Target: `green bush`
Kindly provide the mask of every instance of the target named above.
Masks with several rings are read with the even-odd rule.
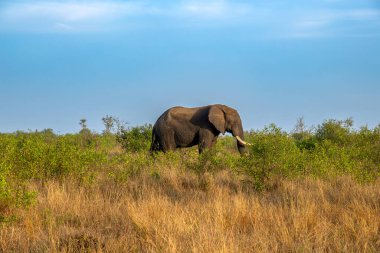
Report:
[[[307,175],[317,177],[328,177],[346,174],[350,174],[360,181],[370,181],[376,179],[380,174],[380,135],[379,127],[372,129],[363,126],[359,131],[352,128],[353,121],[349,119],[344,121],[329,120],[318,126],[315,131],[305,131],[288,134],[284,132],[273,124],[261,131],[251,132],[247,135],[247,139],[253,144],[248,155],[251,167],[264,169],[285,176],[290,177]]]
[[[351,127],[353,126],[353,122],[352,119],[348,119],[344,121],[342,121],[334,120],[330,119],[318,126],[316,131],[315,136],[319,141],[328,140],[338,144],[344,144],[350,141],[351,134],[350,136],[350,134],[352,131]]]
[[[117,140],[125,150],[130,152],[147,151],[149,148],[151,143],[152,135],[152,128],[153,128],[151,124],[146,124],[146,125],[127,128],[122,128],[118,130],[117,136]]]
[[[0,134],[0,214],[17,206],[27,206],[34,202],[35,193],[29,191],[27,186],[30,181],[60,180],[68,176],[86,186],[95,182],[98,174],[105,173],[112,179],[118,182],[124,182],[137,175],[143,170],[148,170],[154,179],[160,180],[160,168],[191,170],[202,176],[204,172],[213,173],[222,170],[229,170],[247,177],[257,190],[267,189],[272,177],[286,177],[290,178],[306,176],[310,177],[329,178],[340,175],[350,175],[362,183],[372,181],[380,177],[380,126],[373,128],[363,127],[357,130],[352,127],[353,123],[351,119],[345,121],[327,120],[313,130],[306,130],[301,119],[296,132],[288,133],[273,124],[261,130],[246,133],[245,138],[254,145],[247,147],[247,154],[241,157],[236,148],[236,140],[228,135],[219,139],[215,147],[199,155],[196,147],[167,153],[159,153],[149,156],[148,151],[151,143],[152,125],[137,126],[129,128],[119,127],[115,134],[109,130],[100,135],[83,127],[79,133],[73,134],[57,135],[50,128],[37,132],[17,132],[9,134]],[[120,153],[120,145],[126,152]]]
[[[48,136],[44,133],[38,132],[27,133],[17,132],[19,133],[0,136],[0,171],[8,173],[21,180],[37,179],[44,180],[50,178],[57,178],[73,174],[82,175],[88,171],[94,170],[97,166],[105,161],[106,154],[100,150],[94,145],[83,147],[81,136],[70,135],[56,136],[58,135]]]

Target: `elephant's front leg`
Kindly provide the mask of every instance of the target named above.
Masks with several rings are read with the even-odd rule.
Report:
[[[207,148],[211,148],[215,145],[217,138],[211,131],[207,130],[202,130],[204,131],[200,131],[199,136],[199,143],[198,145],[199,153],[201,153]]]

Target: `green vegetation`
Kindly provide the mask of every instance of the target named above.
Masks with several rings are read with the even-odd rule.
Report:
[[[275,177],[293,178],[300,177],[330,178],[343,175],[350,175],[361,183],[371,182],[380,176],[380,126],[372,129],[365,127],[355,130],[351,119],[343,121],[327,120],[312,130],[306,130],[302,118],[298,123],[293,133],[286,133],[273,124],[261,130],[246,133],[246,139],[254,145],[249,147],[246,155],[241,157],[235,150],[235,140],[231,137],[220,138],[216,147],[199,156],[196,148],[186,149],[166,154],[159,153],[150,156],[148,150],[150,145],[152,125],[148,125],[126,128],[114,122],[114,118],[108,116],[103,118],[106,128],[102,134],[94,133],[87,128],[85,118],[80,121],[83,130],[76,134],[57,135],[50,129],[38,132],[19,132],[8,134],[0,134],[0,221],[5,221],[12,216],[12,209],[19,207],[26,207],[34,203],[38,192],[28,189],[28,182],[43,183],[48,180],[61,180],[70,178],[80,185],[96,185],[99,175],[106,175],[109,179],[122,184],[138,174],[143,170],[149,170],[154,180],[160,180],[160,170],[163,166],[195,171],[201,178],[203,174],[227,169],[238,176],[244,176],[254,190],[270,190],[273,185],[271,179]]]

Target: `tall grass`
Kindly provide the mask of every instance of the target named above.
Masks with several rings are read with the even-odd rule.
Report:
[[[270,191],[258,192],[241,178],[226,170],[199,175],[192,171],[169,168],[159,166],[160,177],[145,169],[125,182],[116,181],[106,177],[98,178],[97,183],[91,186],[81,186],[71,180],[58,181],[50,180],[42,184],[34,183],[29,186],[39,193],[36,203],[27,209],[17,209],[15,213],[17,219],[2,226],[0,230],[0,251],[5,252],[103,252],[290,252],[378,252],[380,248],[379,230],[380,226],[380,181],[362,185],[355,182],[349,177],[338,177],[332,180],[313,179],[308,177],[300,179],[276,179]]]

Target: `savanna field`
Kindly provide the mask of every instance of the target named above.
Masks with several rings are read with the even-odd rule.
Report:
[[[0,252],[380,252],[380,126],[373,128],[363,127],[354,129],[352,119],[343,121],[328,120],[311,129],[306,129],[301,119],[292,132],[285,132],[273,124],[260,130],[246,132],[245,139],[253,144],[243,157],[236,151],[236,140],[228,136],[220,137],[215,148],[199,155],[196,147],[168,153],[149,154],[152,126],[120,127],[111,132],[112,123],[105,121],[106,130],[102,133],[93,133],[83,123],[80,133],[59,135],[48,129],[43,131],[6,133],[0,134]]]

